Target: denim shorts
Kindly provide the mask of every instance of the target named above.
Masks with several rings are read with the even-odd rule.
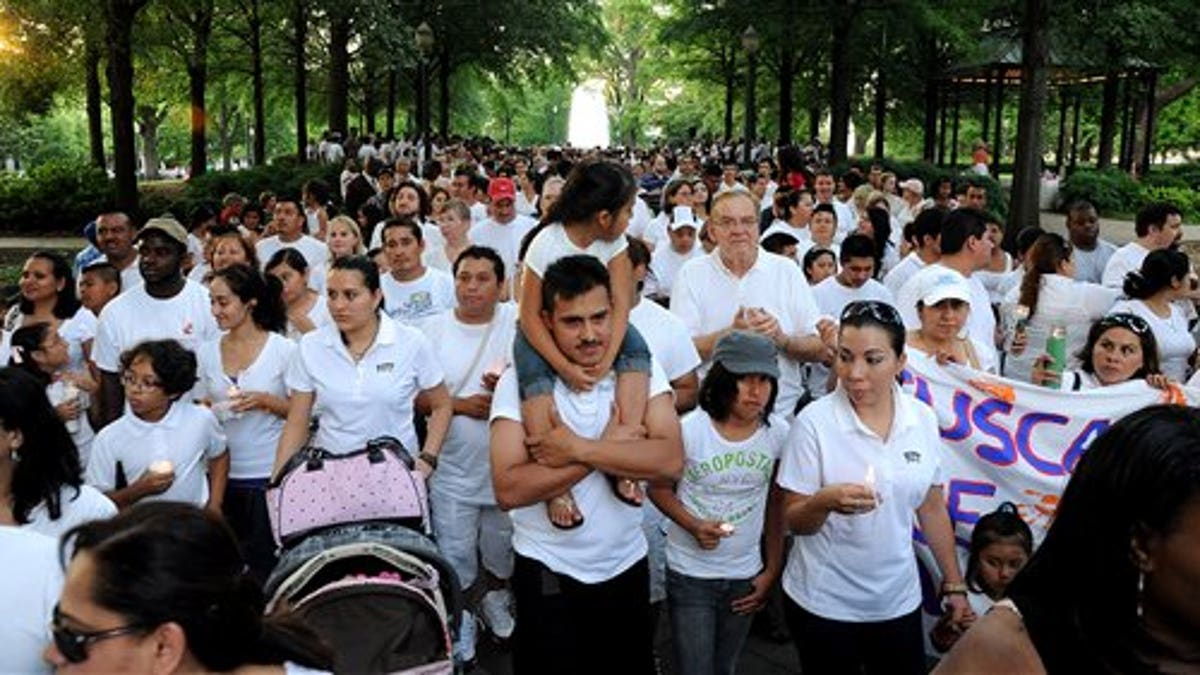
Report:
[[[558,376],[555,370],[533,347],[527,340],[518,326],[513,345],[513,358],[517,374],[520,400],[524,401],[536,396],[551,394]],[[650,373],[651,352],[641,333],[632,324],[629,324],[619,352],[614,363],[614,369],[617,373],[632,372]]]

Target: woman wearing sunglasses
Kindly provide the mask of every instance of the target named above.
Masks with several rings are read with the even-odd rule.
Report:
[[[330,655],[313,632],[284,613],[263,617],[264,596],[247,572],[232,531],[214,514],[186,504],[161,502],[138,504],[110,520],[89,522],[66,533],[61,546],[71,557],[51,626],[53,641],[44,656],[59,672],[136,673],[226,672],[300,674],[331,667]]]
[[[905,328],[896,308],[878,301],[854,301],[841,314],[835,369],[839,384],[834,391],[810,404],[797,417],[783,451],[777,480],[785,495],[784,518],[789,529],[796,535],[783,576],[786,613],[804,674],[854,672],[923,675],[926,671],[921,613],[921,584],[913,552],[912,531],[918,523],[942,574],[941,590],[955,621],[964,620],[970,612],[943,493],[940,462],[943,449],[936,417],[931,409],[900,390],[897,379],[905,364]]]
[[[1044,354],[1034,362],[1031,380],[1036,385],[1053,386],[1056,382],[1060,389],[1075,391],[1114,385],[1137,379],[1144,379],[1148,384],[1157,388],[1166,388],[1169,379],[1161,373],[1157,344],[1153,331],[1147,322],[1136,314],[1118,313],[1107,316],[1092,325],[1083,348],[1076,355],[1081,367],[1063,371],[1062,376],[1048,368],[1050,357]]]

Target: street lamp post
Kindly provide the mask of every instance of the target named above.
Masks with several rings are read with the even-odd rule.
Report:
[[[432,149],[430,125],[431,119],[431,107],[429,97],[428,74],[428,62],[434,47],[435,36],[433,31],[427,22],[422,22],[415,32],[415,41],[420,53],[419,64],[419,86],[421,106],[418,112],[418,123],[420,127],[423,140],[424,156],[419,168],[419,173],[423,176],[424,164],[431,159]]]
[[[751,150],[753,143],[753,139],[757,136],[755,115],[756,55],[760,45],[760,38],[752,24],[742,33],[741,40],[743,48],[747,55],[747,88],[745,120],[743,163],[748,167],[751,162]]]

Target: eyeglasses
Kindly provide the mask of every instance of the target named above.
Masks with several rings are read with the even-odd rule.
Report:
[[[1119,313],[1106,316],[1099,323],[1102,331],[1113,327],[1121,327],[1129,330],[1139,336],[1143,336],[1150,333],[1151,329],[1148,323],[1142,317],[1129,313]]]
[[[875,300],[863,300],[861,301],[854,301],[845,306],[842,312],[839,323],[844,323],[848,320],[861,317],[866,317],[883,324],[903,326],[903,321],[897,310],[890,304]]]
[[[162,387],[162,382],[155,380],[139,380],[131,373],[127,372],[121,376],[121,382],[123,386],[129,389],[133,389],[150,390]]]
[[[85,662],[89,658],[88,651],[89,646],[97,642],[143,631],[145,627],[141,625],[129,625],[101,631],[86,632],[76,631],[63,624],[63,617],[57,604],[53,610],[51,628],[52,637],[57,650],[69,663],[76,664]]]

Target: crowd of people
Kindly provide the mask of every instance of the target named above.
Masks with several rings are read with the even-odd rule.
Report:
[[[1068,206],[1065,237],[1029,224],[1002,250],[1005,223],[989,209],[986,187],[971,176],[930,185],[865,165],[835,176],[799,148],[755,149],[751,167],[729,152],[658,152],[631,160],[557,149],[479,154],[464,145],[423,163],[379,151],[355,153],[337,186],[310,180],[299,194],[225,195],[219,204],[135,224],[127,213],[101,213],[89,227],[90,246],[73,261],[47,250],[29,256],[3,326],[0,359],[0,543],[12,572],[0,578],[0,671],[216,672],[257,665],[296,674],[330,669],[332,656],[312,630],[282,610],[265,617],[262,585],[278,559],[265,497],[271,478],[305,446],[347,454],[382,436],[397,438],[427,481],[433,536],[469,599],[453,651],[460,665],[472,662],[480,627],[511,644],[514,672],[655,672],[665,659],[681,674],[734,672],[757,614],[795,644],[803,673],[924,673],[927,641],[945,653],[938,672],[1180,672],[1199,667],[1200,414],[1186,407],[1152,406],[1122,419],[1092,444],[1073,474],[1046,540],[1039,545],[1012,503],[1002,503],[976,523],[968,549],[958,547],[944,488],[944,448],[935,412],[897,384],[910,355],[1068,392],[1141,380],[1158,389],[1196,383],[1196,277],[1179,241],[1181,212],[1169,204],[1147,204],[1136,216],[1136,240],[1119,248],[1099,237],[1097,210],[1085,202]],[[940,617],[931,632],[924,626],[914,527],[932,552]],[[665,613],[671,654],[656,653],[655,631]]]

